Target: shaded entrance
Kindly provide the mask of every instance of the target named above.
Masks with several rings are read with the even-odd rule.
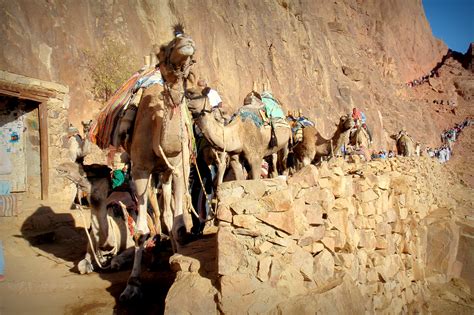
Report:
[[[5,156],[9,161],[13,168],[11,174],[5,175],[0,175],[0,180],[5,180],[9,182],[11,186],[12,192],[18,193],[23,192],[28,196],[39,198],[42,196],[41,183],[41,160],[40,155],[41,147],[40,138],[39,107],[40,103],[35,101],[18,98],[0,94],[0,148],[6,153]]]

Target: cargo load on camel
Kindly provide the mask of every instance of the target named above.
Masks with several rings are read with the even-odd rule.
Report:
[[[106,106],[101,110],[95,123],[92,127],[89,136],[92,142],[102,149],[108,149],[110,146],[117,147],[124,144],[127,134],[132,127],[136,112],[136,106],[140,101],[141,95],[140,91],[156,84],[164,85],[159,69],[155,68],[151,68],[136,73],[131,76],[113,95],[108,101]],[[119,126],[123,120],[123,126]]]

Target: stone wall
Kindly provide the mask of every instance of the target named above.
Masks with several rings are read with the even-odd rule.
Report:
[[[57,166],[62,163],[68,161],[67,152],[65,145],[65,140],[67,136],[69,99],[69,88],[53,82],[48,82],[15,74],[0,70],[0,89],[8,95],[37,102],[46,104],[48,116],[47,118],[48,130],[48,158],[49,166],[48,170],[49,178],[48,188],[49,192],[49,198],[55,200],[69,201],[73,199],[74,187],[70,182],[56,173]],[[33,167],[39,167],[38,165]]]
[[[366,163],[335,161],[330,164],[324,163],[320,167],[308,166],[287,180],[282,178],[265,180],[225,182],[218,190],[219,205],[217,215],[219,222],[217,237],[217,276],[213,285],[219,292],[216,296],[210,295],[208,313],[213,311],[212,301],[216,300],[218,310],[224,314],[267,313],[291,314],[322,313],[395,313],[427,310],[430,283],[446,283],[453,278],[460,278],[465,290],[473,289],[472,239],[473,234],[472,207],[474,200],[471,190],[463,186],[436,161],[425,158],[397,158]],[[186,279],[200,268],[195,266],[186,270],[177,277]],[[197,291],[187,284],[187,300]],[[208,282],[208,292],[212,291]]]

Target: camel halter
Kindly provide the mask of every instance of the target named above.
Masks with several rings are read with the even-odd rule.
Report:
[[[173,49],[176,45],[177,39],[186,36],[183,34],[178,34],[172,41],[165,49],[165,58],[164,63],[167,68],[170,69],[173,74],[177,77],[183,77],[190,72],[189,71],[189,70],[196,61],[193,58],[194,54],[188,57],[188,58],[184,64],[180,68],[175,65],[171,62],[171,54],[173,50]]]

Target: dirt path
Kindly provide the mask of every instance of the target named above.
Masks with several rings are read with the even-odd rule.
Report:
[[[3,242],[5,261],[5,281],[0,283],[0,314],[110,314],[112,309],[117,314],[158,314],[163,312],[165,295],[173,281],[174,275],[163,262],[160,266],[160,271],[145,271],[143,276],[144,298],[144,307],[125,306],[118,303],[118,298],[126,283],[130,271],[94,273],[87,275],[79,275],[74,265],[85,255],[86,239],[82,228],[75,227],[76,210],[70,210],[63,205],[43,205],[32,200],[24,202],[23,213],[18,217],[0,217],[0,238]]]

